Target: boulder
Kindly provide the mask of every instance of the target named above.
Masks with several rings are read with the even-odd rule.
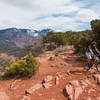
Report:
[[[83,90],[80,85],[80,82],[78,80],[74,80],[69,83],[74,87],[74,100],[77,100],[80,94],[82,94]]]
[[[66,87],[64,88],[64,92],[63,92],[65,96],[67,96],[69,100],[74,100],[74,92],[73,88],[71,84],[70,84],[66,85]]]
[[[47,83],[53,80],[53,76],[49,75],[43,80],[43,83]]]
[[[69,100],[78,100],[79,97],[83,92],[86,87],[88,87],[89,83],[90,84],[89,80],[86,79],[86,80],[83,81],[83,80],[78,81],[80,80],[73,80],[67,85],[66,86],[64,90],[64,95],[68,97]]]

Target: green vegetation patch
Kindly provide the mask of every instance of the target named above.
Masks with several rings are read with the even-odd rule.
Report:
[[[7,77],[11,77],[22,76],[20,77],[25,76],[31,76],[37,72],[39,68],[39,66],[38,62],[36,58],[31,55],[33,54],[29,54],[26,58],[27,59],[23,60],[20,59],[15,62],[8,67],[6,67],[5,72],[5,76]]]

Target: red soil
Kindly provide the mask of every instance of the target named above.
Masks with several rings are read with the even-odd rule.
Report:
[[[48,88],[49,89],[42,88],[38,90],[37,90],[31,95],[30,96],[30,100],[67,100],[67,96],[66,98],[63,94],[63,90],[65,86],[70,82],[68,81],[82,79],[88,78],[91,82],[91,84],[95,82],[94,81],[93,78],[92,78],[90,73],[84,73],[83,71],[84,63],[77,61],[78,56],[74,54],[72,50],[61,53],[58,57],[56,57],[54,61],[50,61],[49,59],[53,54],[53,52],[47,52],[47,53],[40,57],[40,68],[38,73],[32,77],[30,78],[13,79],[7,80],[1,80],[0,83],[0,92],[4,92],[10,97],[7,99],[1,99],[4,100],[21,100],[21,99],[25,94],[25,90],[30,88],[36,84],[39,83],[41,83],[44,78],[49,75],[55,77],[57,73],[59,73],[63,76],[62,77],[59,81],[59,83],[60,84],[56,85],[53,83],[52,87]],[[89,97],[93,96],[91,97],[95,98],[95,96],[99,96],[100,95],[99,91],[100,87],[98,86],[97,85],[95,89],[98,89],[95,91],[95,95],[94,93],[90,94],[87,94],[87,92],[90,88],[91,86],[80,96],[79,100],[88,100],[86,99],[89,95]],[[67,74],[67,71],[70,70],[72,71],[72,74],[70,75]],[[97,99],[93,99],[91,100],[95,100]],[[91,72],[94,71],[93,69]],[[13,87],[12,85],[13,83]],[[11,88],[12,86],[12,90]],[[27,98],[26,100],[28,100]],[[100,100],[99,98],[98,100]],[[47,54],[48,53],[48,56]],[[82,98],[83,97],[85,98]]]

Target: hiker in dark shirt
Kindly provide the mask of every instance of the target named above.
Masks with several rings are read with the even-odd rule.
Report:
[[[88,59],[89,70],[91,68],[93,64],[91,64],[91,60],[93,59],[94,55],[99,54],[100,54],[100,52],[96,47],[96,42],[92,42],[88,47],[86,53],[86,55]],[[97,60],[100,60],[98,59],[100,58],[96,57]]]

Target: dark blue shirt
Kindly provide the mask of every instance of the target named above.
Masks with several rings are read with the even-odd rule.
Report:
[[[94,52],[92,53],[96,53],[96,47],[95,47],[91,45],[89,45],[87,49],[87,52],[90,52],[89,48],[90,49]]]

